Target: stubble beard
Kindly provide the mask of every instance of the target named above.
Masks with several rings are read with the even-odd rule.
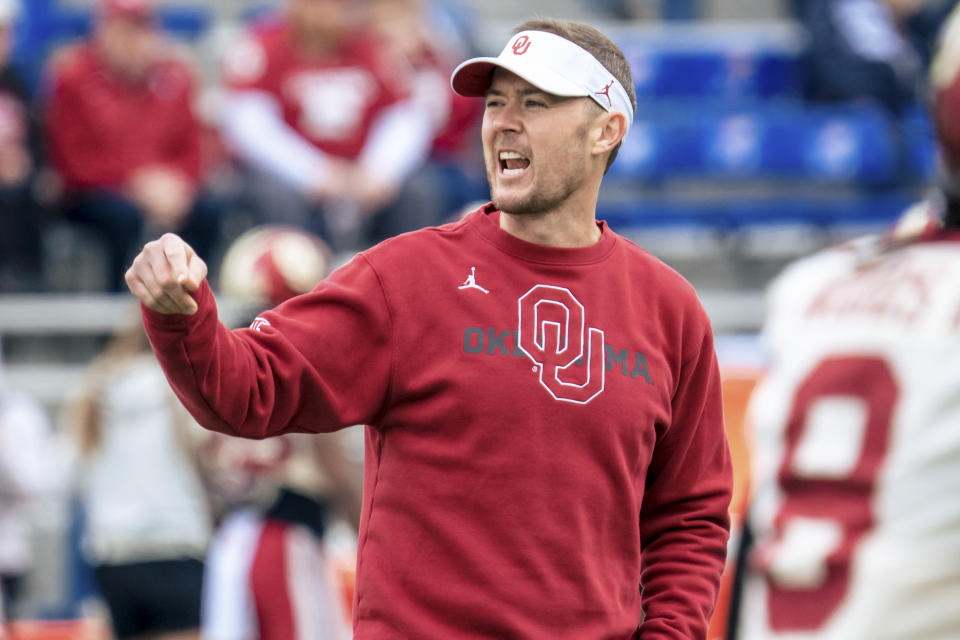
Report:
[[[565,177],[558,180],[555,188],[543,188],[534,181],[529,193],[525,196],[503,198],[492,192],[492,202],[497,210],[514,215],[533,215],[546,213],[555,210],[583,185],[585,169],[581,166],[565,172]],[[496,168],[493,172],[488,171],[488,180],[490,184],[494,184]]]
[[[492,166],[487,169],[488,182],[491,186],[491,199],[497,210],[514,215],[534,215],[547,213],[556,210],[573,194],[580,189],[586,178],[586,159],[576,154],[578,147],[587,135],[588,123],[584,123],[578,126],[571,139],[570,154],[562,167],[557,167],[557,175],[545,185],[538,182],[535,178],[527,195],[516,197],[516,201],[510,202],[508,198],[498,197],[493,191],[498,165],[495,159]]]

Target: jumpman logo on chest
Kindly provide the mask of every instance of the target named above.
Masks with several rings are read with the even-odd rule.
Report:
[[[461,290],[468,289],[475,289],[479,290],[485,294],[489,294],[489,290],[477,284],[475,274],[476,268],[474,265],[471,269],[470,274],[466,278],[462,285],[457,288]]]

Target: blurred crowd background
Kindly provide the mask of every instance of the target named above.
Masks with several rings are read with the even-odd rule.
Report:
[[[478,105],[446,90],[448,71],[468,54],[494,52],[512,24],[539,11],[593,22],[612,33],[631,61],[641,108],[605,188],[599,215],[676,265],[700,285],[729,288],[760,286],[783,261],[861,230],[890,222],[922,189],[934,169],[935,153],[926,105],[926,71],[940,24],[954,3],[944,0],[675,0],[570,0],[558,3],[372,0],[350,3],[223,0],[216,2],[105,2],[70,0],[3,0],[2,224],[0,291],[120,291],[123,268],[144,240],[169,229],[183,233],[215,269],[229,242],[256,223],[285,223],[317,232],[339,252],[353,250],[398,232],[447,219],[463,207],[487,197],[477,146]],[[302,71],[302,56],[367,66],[367,78],[325,72],[282,90],[282,78]],[[279,53],[276,35],[286,20],[297,26],[296,44]]]
[[[272,304],[299,288],[251,292],[256,276],[224,258],[246,238],[244,246],[257,255],[271,243],[313,269],[297,277],[308,285],[358,250],[401,232],[452,219],[488,198],[479,145],[480,101],[456,98],[447,85],[452,68],[470,55],[496,55],[513,25],[535,15],[581,20],[601,28],[625,51],[635,75],[639,112],[601,193],[598,218],[670,263],[699,289],[715,325],[735,425],[759,363],[753,335],[761,321],[761,293],[770,278],[792,259],[867,231],[884,230],[925,194],[936,171],[937,152],[928,110],[928,63],[944,19],[956,0],[0,0],[0,563],[8,619],[106,621],[102,567],[132,559],[204,556],[218,529],[252,504],[259,515],[322,505],[327,529],[340,532],[334,555],[350,556],[350,528],[355,527],[362,431],[317,446],[279,442],[250,448],[197,432],[159,389],[122,272],[145,241],[171,230],[184,236],[211,267],[211,282],[224,291],[223,314],[238,325],[250,318],[250,306]],[[323,241],[322,248],[263,240],[249,249],[250,232],[270,227],[297,229]],[[291,450],[318,458],[293,462]],[[146,424],[134,437],[124,423]]]

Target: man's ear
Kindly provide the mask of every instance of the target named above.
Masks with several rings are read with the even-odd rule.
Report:
[[[604,112],[600,117],[597,123],[595,131],[595,137],[591,151],[595,154],[602,155],[609,153],[621,142],[627,131],[627,124],[625,115],[619,112]]]

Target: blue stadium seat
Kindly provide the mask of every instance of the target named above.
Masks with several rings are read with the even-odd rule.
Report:
[[[670,198],[647,198],[637,202],[601,202],[597,216],[606,220],[617,230],[698,226],[711,228],[722,233],[735,233],[748,227],[786,225],[811,225],[827,230],[852,226],[881,229],[893,223],[918,197],[909,191],[896,190],[875,195],[855,194],[835,197],[786,195],[773,197],[695,200]]]
[[[751,99],[777,97],[799,97],[803,91],[806,61],[803,49],[793,37],[778,39],[755,30],[746,35],[734,29],[720,31],[661,31],[637,30],[621,32],[614,36],[630,62],[639,100],[686,97],[701,97],[733,99]]]
[[[890,184],[897,179],[901,161],[898,149],[894,124],[882,109],[872,104],[833,107],[823,106],[797,108],[793,105],[767,113],[763,141],[761,171],[774,177],[797,178],[821,182],[858,184],[864,186],[874,186]]]
[[[189,7],[167,8],[160,10],[160,21],[163,29],[174,34],[186,39],[194,40],[205,34],[214,22],[211,8],[201,3]]]
[[[639,99],[685,97],[765,98],[779,96],[799,96],[802,89],[802,58],[788,57],[773,53],[709,52],[663,52],[635,49],[629,53],[637,94]]]
[[[935,129],[928,109],[926,105],[916,105],[904,114],[901,125],[908,168],[913,178],[919,181],[928,181],[935,175],[937,160],[937,150]]]
[[[743,108],[698,101],[688,101],[683,104],[657,103],[642,107],[610,173],[616,178],[655,182],[671,177],[698,178],[718,180],[802,180],[830,184],[845,184],[872,187],[890,184],[898,180],[901,163],[895,124],[881,109],[871,104],[816,106],[794,101],[770,101]]]

